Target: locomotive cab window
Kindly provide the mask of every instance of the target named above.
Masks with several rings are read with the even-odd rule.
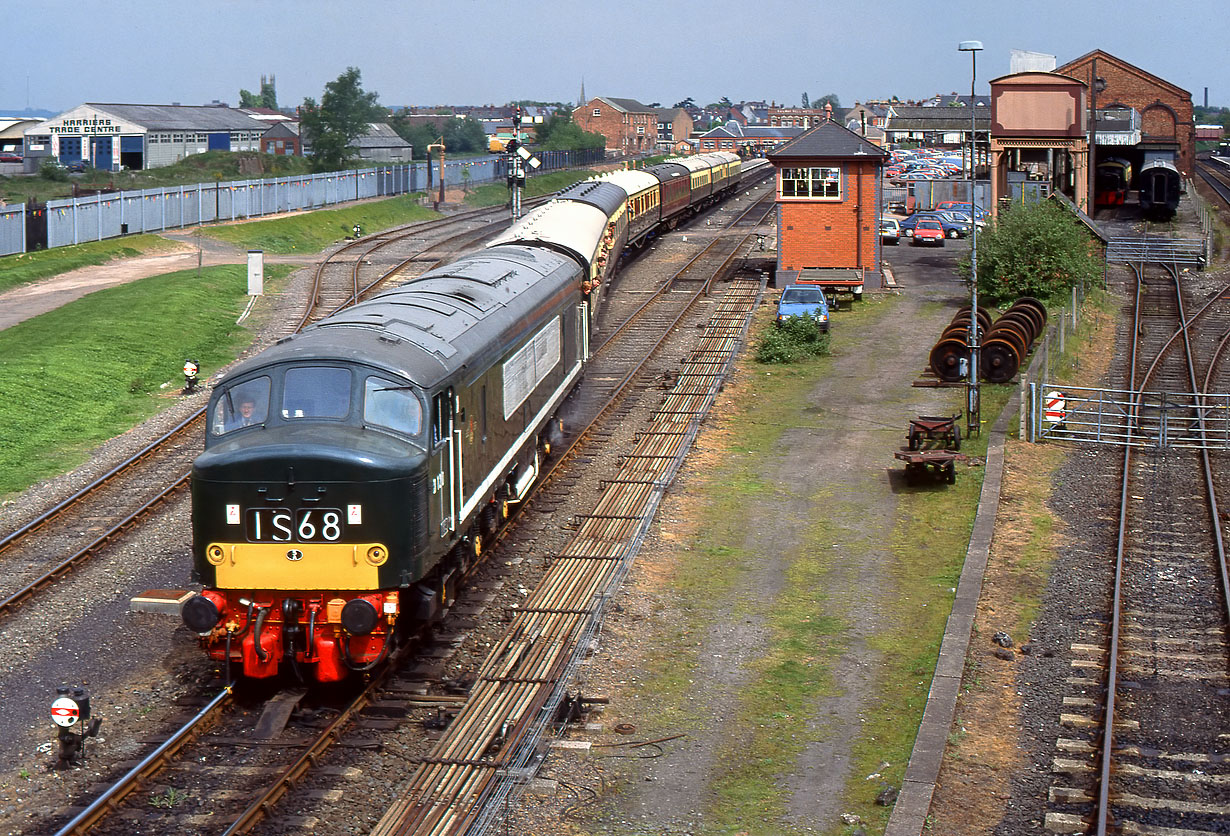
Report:
[[[384,427],[408,435],[418,435],[422,430],[423,408],[418,398],[406,385],[382,378],[371,376],[365,379],[363,417],[365,423]]]
[[[281,414],[284,419],[322,418],[331,419],[345,419],[350,412],[351,392],[351,373],[349,369],[334,367],[295,367],[287,370],[284,378]]]
[[[230,386],[223,390],[215,404],[210,424],[211,435],[219,436],[245,427],[263,424],[268,416],[270,397],[270,378],[262,376]]]

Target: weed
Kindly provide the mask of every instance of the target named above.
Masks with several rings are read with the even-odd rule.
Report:
[[[24,779],[28,779],[32,776],[28,769],[24,767],[20,769],[18,774],[20,778]]]
[[[151,806],[163,809],[171,809],[177,807],[189,797],[189,793],[185,790],[179,790],[173,787],[167,787],[162,793],[149,796]]]
[[[830,336],[820,330],[820,325],[812,314],[805,314],[787,319],[774,328],[766,329],[758,345],[756,352],[756,361],[763,364],[791,364],[807,358],[828,356],[830,352]]]

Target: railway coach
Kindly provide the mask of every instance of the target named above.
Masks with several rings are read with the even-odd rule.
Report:
[[[730,193],[739,182],[738,158],[727,154],[665,162],[660,173],[624,172],[575,184],[481,249],[386,293],[332,315],[239,365],[217,384],[208,403],[205,451],[194,462],[192,477],[193,578],[204,588],[183,606],[182,618],[213,658],[238,666],[245,677],[271,677],[289,665],[304,679],[336,681],[380,663],[408,625],[436,619],[453,601],[459,579],[489,539],[527,496],[559,434],[559,406],[581,377],[598,300],[624,249],[648,239],[658,229]],[[673,166],[687,170],[688,202],[684,207],[674,184],[683,177]]]

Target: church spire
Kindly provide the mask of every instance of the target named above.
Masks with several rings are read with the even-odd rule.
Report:
[[[584,83],[584,79],[583,75],[581,81],[580,94],[580,98],[578,102],[578,106],[582,106],[586,104],[587,101],[585,93]]]

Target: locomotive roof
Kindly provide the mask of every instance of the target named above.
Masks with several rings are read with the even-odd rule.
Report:
[[[422,277],[327,317],[299,334],[282,340],[227,375],[228,380],[277,363],[329,360],[360,362],[395,372],[429,389],[490,351],[501,351],[522,330],[531,327],[541,306],[578,283],[578,267],[572,258],[541,248],[507,245],[462,257],[458,261],[425,273]]]

